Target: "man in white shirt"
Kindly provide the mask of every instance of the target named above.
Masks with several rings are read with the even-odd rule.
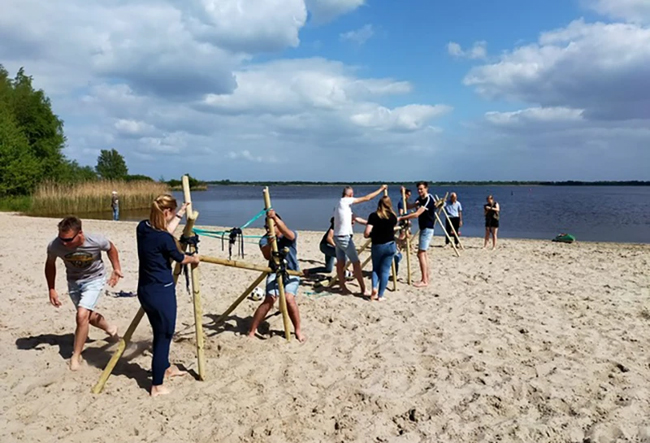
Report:
[[[347,258],[352,262],[353,266],[354,275],[359,283],[362,294],[365,294],[365,284],[363,278],[360,261],[353,240],[353,229],[352,222],[358,218],[352,212],[352,205],[370,201],[382,193],[388,187],[384,184],[378,190],[363,197],[355,198],[353,188],[347,185],[343,191],[342,197],[334,210],[334,242],[336,246],[337,262],[336,266],[338,279],[343,296],[351,293],[346,286],[345,271]]]

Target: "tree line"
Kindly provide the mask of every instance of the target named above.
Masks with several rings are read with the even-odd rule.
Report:
[[[79,165],[77,161],[66,158],[63,152],[66,141],[63,129],[63,121],[52,111],[51,102],[42,90],[35,90],[32,83],[32,77],[27,75],[22,67],[12,79],[8,71],[0,64],[0,198],[13,196],[30,195],[41,182],[72,183],[92,181],[101,179],[124,180],[151,180],[151,178],[140,175],[129,175],[125,159],[114,149],[101,151],[95,168]]]

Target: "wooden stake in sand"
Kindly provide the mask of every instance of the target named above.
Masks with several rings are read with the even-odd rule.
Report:
[[[105,385],[113,370],[125,351],[127,346],[144,315],[144,310],[140,307],[137,313],[123,336],[118,343],[118,347],[103,371],[96,385],[91,389],[94,394],[101,393]],[[197,345],[197,353],[199,376],[201,380],[205,380],[205,366],[202,325],[202,312],[199,283],[198,268],[193,266],[192,271],[193,300],[195,317],[195,322]],[[199,213],[192,210],[189,180],[188,176],[183,176],[182,181],[185,201],[189,204],[186,211],[187,217],[187,221],[183,233],[183,237],[190,238],[193,234],[192,230]],[[173,275],[175,285],[181,272],[181,265],[177,263]],[[185,251],[193,252],[196,251],[196,247],[185,244]]]
[[[465,249],[460,239],[460,237],[458,233],[453,225],[453,223],[451,223],[450,218],[447,212],[444,208],[444,204],[443,202],[443,206],[441,208],[442,213],[445,215],[447,221],[448,219],[452,232],[454,235],[458,240],[459,245],[463,250]],[[446,203],[447,199],[448,192],[445,196],[444,203],[445,201]],[[436,194],[435,198],[438,199],[438,197]],[[440,209],[438,213],[440,214]]]
[[[406,249],[407,274],[407,283],[409,286],[412,284],[411,275],[411,249],[410,240],[407,235],[410,234],[410,225],[407,224],[403,229],[406,237],[405,239]],[[404,187],[402,187],[401,194],[405,214],[408,210],[406,195],[406,191]]]
[[[280,267],[282,258],[280,257],[276,238],[275,224],[273,219],[268,216],[268,212],[271,208],[271,202],[268,187],[265,188],[263,192],[265,207],[267,214],[266,221],[270,235],[273,241],[271,241],[272,253],[272,257],[275,263],[276,267]],[[290,326],[283,279],[280,274],[276,280],[278,286],[280,310],[282,314],[286,340],[289,341],[291,337],[290,330]]]

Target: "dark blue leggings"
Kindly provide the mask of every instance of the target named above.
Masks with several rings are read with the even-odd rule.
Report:
[[[174,285],[165,286],[160,284],[152,284],[138,287],[138,298],[150,322],[153,332],[152,384],[156,386],[163,384],[165,371],[170,367],[169,356],[170,346],[175,330],[175,326],[177,310],[177,305]]]

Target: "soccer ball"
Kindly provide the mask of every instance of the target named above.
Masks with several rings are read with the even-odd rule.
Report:
[[[251,295],[251,299],[255,301],[259,301],[263,299],[264,297],[264,291],[262,288],[258,287],[254,289]]]

